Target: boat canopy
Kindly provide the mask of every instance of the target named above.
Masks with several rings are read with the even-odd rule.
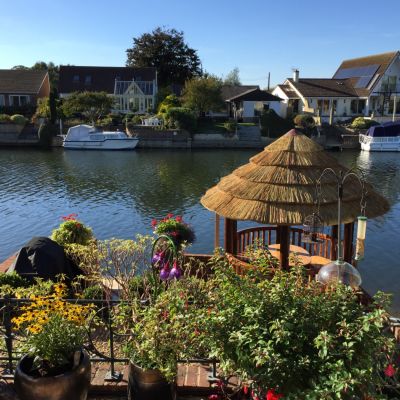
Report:
[[[89,125],[81,124],[80,125],[74,126],[70,128],[69,129],[67,135],[66,140],[70,141],[74,141],[81,140],[84,138],[88,137],[90,133],[94,131],[94,127]]]
[[[368,136],[375,137],[395,137],[400,136],[400,122],[386,122],[385,124],[370,127],[366,133]]]

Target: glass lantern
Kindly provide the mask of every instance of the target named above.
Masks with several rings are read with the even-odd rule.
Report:
[[[328,285],[334,283],[341,283],[354,288],[358,288],[362,282],[361,276],[357,269],[350,264],[344,261],[339,259],[340,260],[333,261],[327,264],[320,269],[317,275],[316,280],[324,285]]]
[[[367,217],[363,216],[359,216],[358,219],[357,228],[357,232],[356,251],[355,260],[359,261],[364,259],[365,243],[366,232],[367,222]]]
[[[323,221],[317,213],[313,213],[313,214],[308,216],[304,219],[303,226],[302,242],[307,243],[318,243],[322,242],[321,235],[323,228]]]

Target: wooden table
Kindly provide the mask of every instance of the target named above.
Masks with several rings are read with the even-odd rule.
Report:
[[[310,264],[311,262],[311,256],[309,252],[305,249],[303,247],[292,245],[290,245],[289,251],[289,266],[295,266],[294,262],[293,257],[290,257],[296,255],[297,259],[305,266]],[[268,248],[272,256],[278,259],[279,261],[280,257],[280,244],[271,244],[273,245],[268,245]]]

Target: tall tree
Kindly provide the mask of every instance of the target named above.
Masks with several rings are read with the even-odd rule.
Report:
[[[65,115],[69,117],[76,113],[81,113],[94,125],[97,119],[99,119],[106,114],[110,112],[115,100],[105,92],[74,92],[63,101],[62,109]]]
[[[240,86],[241,84],[241,83],[239,75],[239,69],[240,68],[236,67],[226,75],[226,77],[224,81],[224,85],[236,86]]]
[[[127,60],[126,65],[133,67],[156,67],[158,74],[158,81],[160,86],[165,86],[173,83],[184,84],[185,81],[195,76],[201,75],[201,63],[196,50],[192,49],[185,43],[183,32],[172,29],[167,29],[158,27],[150,33],[146,33],[138,37],[133,39],[133,47],[126,50],[127,54]]]
[[[206,112],[211,110],[215,111],[220,110],[223,106],[223,101],[221,93],[221,88],[222,84],[220,79],[212,76],[200,77],[194,78],[186,82],[183,92],[183,102],[185,106],[197,112],[200,116]]]

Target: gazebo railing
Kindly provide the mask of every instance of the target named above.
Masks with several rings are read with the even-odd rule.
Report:
[[[336,257],[335,251],[336,247],[336,241],[332,236],[325,234],[320,234],[319,237],[322,241],[318,244],[306,243],[302,242],[302,237],[303,231],[299,228],[292,227],[290,230],[290,244],[300,246],[307,250],[312,256],[318,256],[330,259],[335,259]],[[245,252],[247,247],[257,241],[267,246],[276,243],[277,233],[277,226],[259,226],[261,227],[256,227],[244,229],[237,232],[237,251],[239,255]]]

